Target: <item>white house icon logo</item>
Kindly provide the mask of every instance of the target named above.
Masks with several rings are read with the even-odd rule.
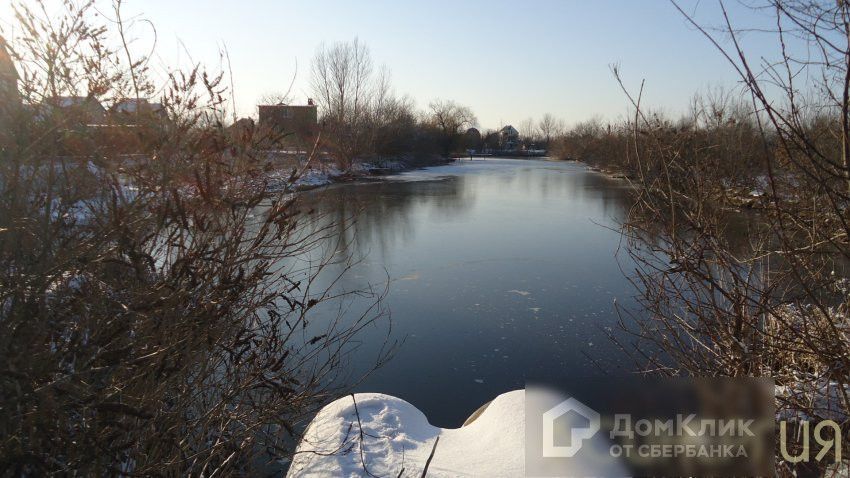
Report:
[[[573,457],[581,448],[583,441],[591,438],[600,428],[600,415],[596,412],[574,398],[570,398],[550,409],[543,414],[543,445],[542,452],[544,458],[560,458]],[[555,423],[557,419],[572,411],[589,421],[587,427],[571,427],[570,432],[570,446],[560,446],[555,444]]]

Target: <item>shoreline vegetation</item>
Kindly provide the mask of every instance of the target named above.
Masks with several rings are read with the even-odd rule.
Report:
[[[269,188],[274,191],[281,190],[290,190],[294,192],[307,191],[331,185],[359,181],[378,180],[386,175],[451,164],[457,162],[472,161],[486,161],[492,159],[543,160],[548,161],[571,162],[584,165],[590,171],[602,174],[612,180],[634,180],[635,178],[623,170],[614,168],[604,169],[578,159],[557,159],[546,156],[515,156],[489,155],[487,156],[457,156],[446,159],[438,156],[434,157],[429,161],[408,162],[403,159],[388,159],[371,162],[367,161],[355,163],[351,170],[347,172],[340,171],[333,162],[318,162],[314,165],[308,166],[302,174],[291,184],[280,178],[287,177],[291,170],[278,170],[269,174]],[[282,188],[276,184],[279,180],[285,183]]]
[[[267,188],[271,191],[307,191],[333,184],[376,179],[386,175],[423,168],[449,164],[457,158],[446,159],[436,155],[425,158],[416,158],[412,155],[404,155],[395,157],[358,161],[354,163],[348,171],[343,171],[338,168],[336,162],[327,157],[308,161],[304,159],[294,161],[298,166],[291,166],[292,160],[286,160],[290,167],[279,167],[268,174],[268,181]],[[293,169],[301,171],[293,182],[289,180]]]

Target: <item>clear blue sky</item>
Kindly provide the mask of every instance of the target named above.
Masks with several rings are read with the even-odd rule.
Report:
[[[693,29],[667,0],[655,0],[419,1],[343,1],[125,0],[126,14],[138,13],[157,24],[160,62],[187,64],[187,50],[194,60],[218,66],[218,48],[226,42],[232,61],[238,109],[241,116],[255,115],[256,100],[264,93],[286,90],[299,65],[293,92],[295,101],[304,102],[309,95],[309,65],[319,44],[358,37],[370,47],[375,62],[390,68],[396,92],[412,96],[420,108],[435,98],[452,99],[472,107],[484,129],[552,113],[572,123],[595,116],[614,120],[627,112],[627,101],[610,73],[609,64],[619,63],[629,87],[637,89],[642,78],[646,78],[646,102],[674,115],[683,111],[694,92],[716,85],[734,85],[736,79],[726,61],[700,34]],[[681,0],[682,5],[707,24],[719,24],[717,2]],[[735,22],[743,26],[762,22],[755,13],[732,0],[728,2]],[[752,35],[745,39],[754,56],[771,55],[770,40]],[[141,25],[136,34],[140,46],[150,39]]]

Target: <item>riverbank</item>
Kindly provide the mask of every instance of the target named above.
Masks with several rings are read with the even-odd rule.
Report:
[[[551,160],[558,161],[579,163],[585,166],[590,171],[602,174],[611,179],[623,180],[627,180],[631,181],[637,178],[630,172],[622,168],[610,165],[603,167],[596,165],[591,162],[573,158],[565,158],[549,157]]]
[[[340,169],[335,162],[326,158],[312,160],[308,163],[304,161],[281,166],[270,172],[266,178],[267,182],[267,189],[271,191],[288,191],[292,192],[309,190],[333,184],[373,179],[382,176],[427,167],[450,164],[455,159],[446,159],[438,156],[418,157],[411,155],[406,155],[397,157],[358,161],[348,170]]]
[[[622,170],[618,168],[602,168],[586,163],[582,163],[591,171],[600,173],[605,175],[612,179],[631,180],[636,179],[633,175]]]
[[[725,181],[714,191],[713,195],[717,204],[726,209],[740,212],[744,209],[757,209],[762,208],[767,197],[766,192],[768,188],[767,178],[763,176],[758,176],[753,179],[754,184],[746,186],[734,185],[729,181]],[[601,167],[589,162],[573,159],[555,160],[562,161],[581,163],[590,171],[602,174],[611,179],[622,180],[633,182],[640,180],[633,173],[616,166]]]
[[[568,162],[580,164],[589,171],[602,174],[610,179],[630,181],[636,179],[633,175],[617,168],[601,168],[583,161],[572,159],[560,159],[545,157],[486,157],[478,156],[471,158],[469,156],[446,158],[439,156],[425,157],[402,156],[386,159],[366,160],[355,163],[348,172],[339,168],[334,161],[327,158],[315,159],[308,164],[303,161],[278,168],[268,174],[267,189],[275,192],[280,191],[297,192],[310,190],[334,184],[374,180],[386,175],[436,166],[443,166],[472,159],[477,160],[497,159],[550,160],[556,162]],[[298,171],[297,178],[292,180],[292,169]]]

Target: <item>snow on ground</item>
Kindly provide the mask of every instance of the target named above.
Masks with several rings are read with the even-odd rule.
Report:
[[[304,170],[291,182],[293,174],[291,170],[278,170],[269,174],[267,179],[268,183],[266,189],[272,192],[285,191],[295,189],[317,187],[327,185],[333,183],[333,178],[342,174],[336,167],[330,166],[326,167],[309,167]]]
[[[794,360],[779,362],[785,365],[776,370],[769,371],[768,376],[776,377],[775,395],[777,399],[777,418],[781,420],[801,420],[810,421],[831,420],[841,423],[848,419],[848,401],[850,401],[850,385],[836,379],[844,376],[848,361],[847,353],[834,359],[833,363],[813,366],[805,364],[799,364]],[[777,310],[777,316],[794,330],[806,330],[807,326],[813,331],[829,326],[828,333],[832,334],[832,330],[838,332],[838,344],[850,343],[850,321],[844,307],[826,307],[824,316],[822,312],[812,306],[800,306],[787,304]],[[835,292],[843,294],[850,294],[850,281],[843,279],[833,281],[831,285]]]
[[[850,387],[822,378],[809,377],[791,386],[775,386],[775,394],[779,401],[780,408],[777,412],[777,418],[783,420],[793,420],[810,421],[831,420],[841,423],[848,419],[846,404],[844,400],[845,396],[850,398]],[[802,404],[806,406],[807,411],[798,410],[793,408],[782,407],[782,402],[789,401],[796,404]]]
[[[368,175],[372,170],[379,169],[393,171],[403,171],[406,167],[404,163],[397,161],[386,161],[375,164],[366,162],[354,163],[348,174],[333,164],[325,164],[318,162],[313,165],[308,166],[297,174],[294,182],[290,183],[292,170],[285,170],[275,171],[269,175],[269,181],[268,190],[277,191],[318,187],[332,184],[338,178],[347,174],[360,175]]]
[[[508,164],[516,164],[533,167],[535,161],[549,161],[545,158],[521,159],[497,158],[480,158],[468,159],[460,158],[446,164],[427,167],[384,176],[384,179],[396,181],[426,181],[437,180],[449,177],[484,173],[489,174],[501,174],[507,176],[515,174],[515,169],[502,167]],[[571,163],[553,163],[560,167],[574,167]]]
[[[448,164],[418,168],[409,172],[409,166],[402,161],[394,160],[355,163],[347,174],[332,163],[315,162],[299,171],[294,182],[290,182],[292,174],[292,169],[277,170],[268,175],[268,190],[277,191],[305,189],[332,184],[338,179],[349,174],[356,176],[367,176],[380,172],[380,178],[385,180],[400,181],[426,181],[466,174],[473,174],[482,172],[512,174],[512,170],[497,168],[500,163],[513,162],[521,162],[528,165],[531,160],[522,159],[487,158],[489,159],[460,159]],[[534,158],[538,161],[546,161],[546,158]]]
[[[343,173],[335,167],[328,167],[330,168],[321,169],[309,168],[295,180],[294,187],[314,187],[326,185],[332,183],[334,177],[340,176]]]
[[[324,407],[310,424],[298,448],[287,477],[420,477],[430,454],[435,452],[427,471],[427,477],[508,477],[525,476],[525,390],[517,390],[497,396],[473,422],[456,429],[442,429],[429,424],[424,414],[406,401],[385,394],[363,393],[343,397]],[[607,473],[583,461],[578,460],[569,476],[587,476]],[[626,470],[616,463],[607,463],[606,469],[610,476],[627,476]],[[590,445],[607,451],[606,441],[595,438]]]
[[[323,408],[309,426],[293,460],[288,477],[312,476],[345,477],[369,475],[364,471],[363,462],[371,475],[397,477],[402,470],[401,476],[420,476],[430,453],[434,449],[434,457],[428,469],[428,477],[471,476],[522,476],[524,468],[524,391],[513,391],[497,397],[473,423],[459,429],[440,429],[429,424],[424,414],[406,401],[385,394],[364,393],[339,399]],[[363,433],[361,450],[360,426],[357,419],[358,411]],[[439,436],[439,442],[435,450],[433,445]]]

